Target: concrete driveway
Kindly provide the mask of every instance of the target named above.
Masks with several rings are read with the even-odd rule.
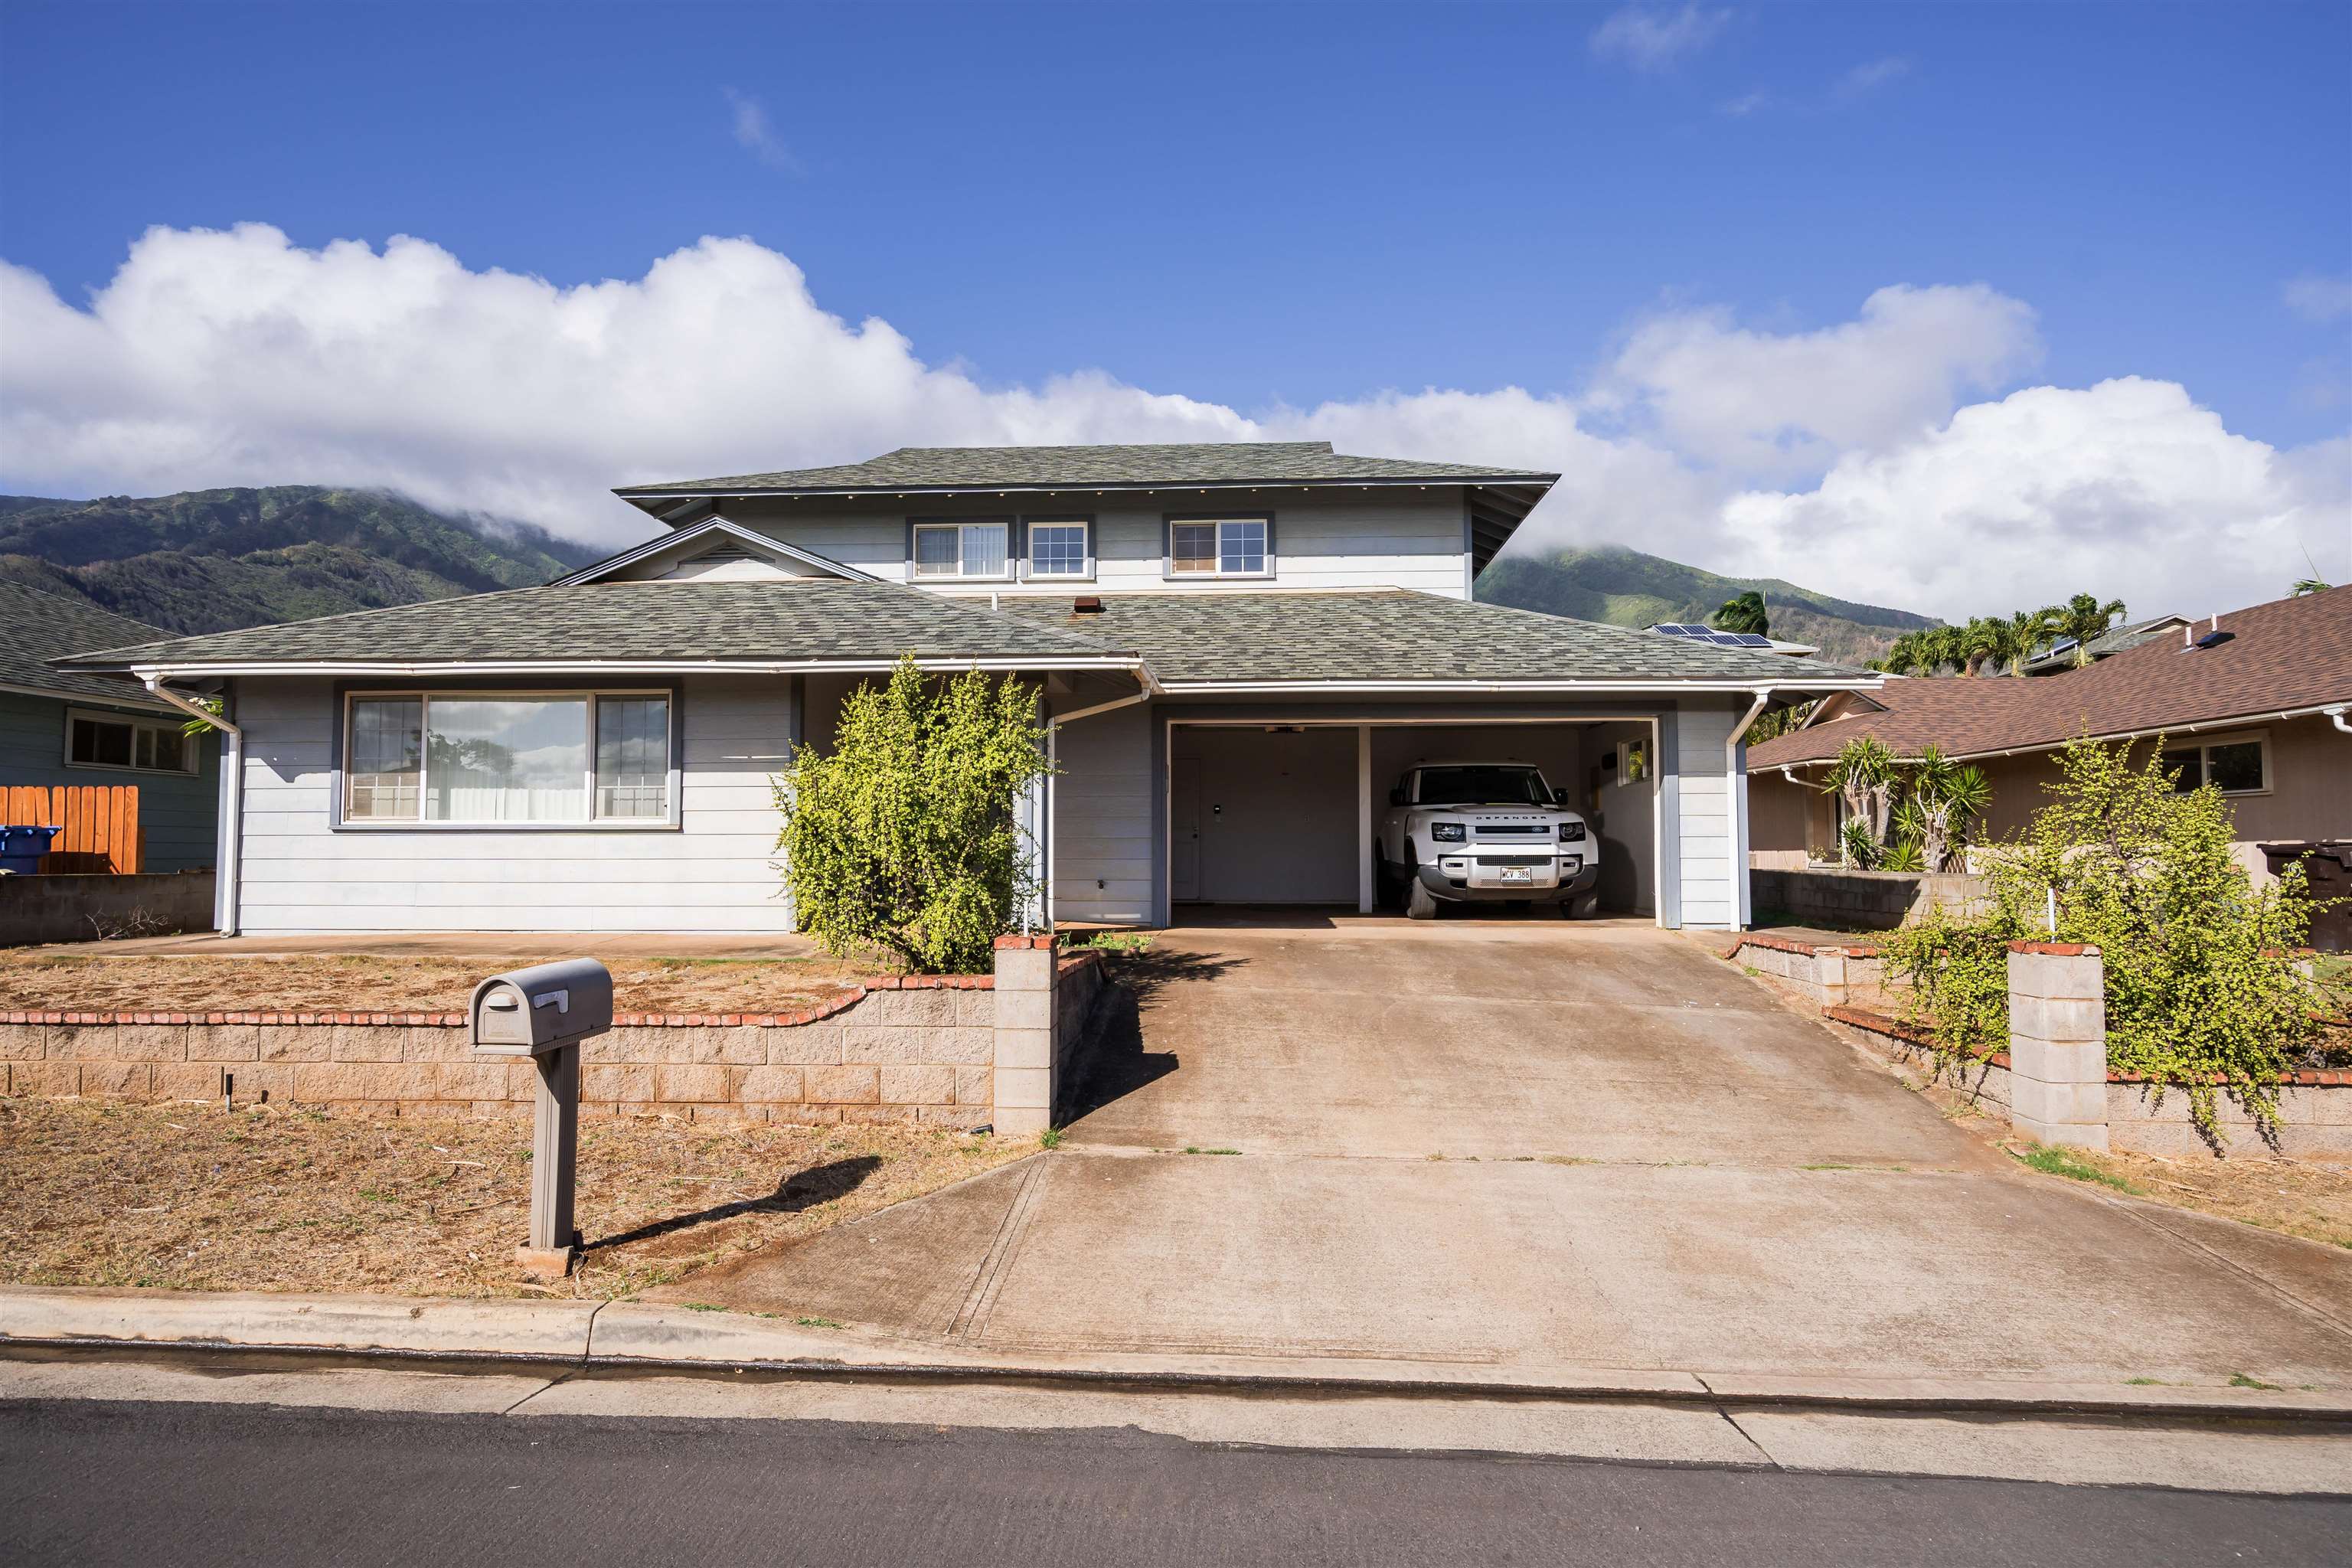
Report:
[[[1760,1392],[1840,1380],[2123,1389],[2133,1378],[2213,1387],[2240,1373],[2291,1387],[2352,1388],[2352,1257],[2229,1223],[2116,1198],[2020,1171],[1873,1062],[1689,941],[1643,925],[1364,921],[1318,930],[1175,931],[1157,944],[1132,1026],[1115,1032],[1062,1149],[669,1291],[699,1301],[837,1320],[867,1333],[1039,1359],[1217,1357],[1290,1365],[1456,1367],[1468,1375],[1538,1380],[1573,1373]]]

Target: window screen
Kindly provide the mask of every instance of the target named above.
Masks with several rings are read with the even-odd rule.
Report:
[[[423,748],[423,702],[421,698],[355,699],[351,705],[346,817],[360,820],[415,820],[421,812],[419,789]]]
[[[664,697],[609,697],[597,700],[596,810],[600,818],[657,819],[667,816],[669,703]]]

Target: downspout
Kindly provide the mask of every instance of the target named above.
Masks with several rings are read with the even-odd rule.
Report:
[[[2347,733],[2352,733],[2352,722],[2347,722],[2347,707],[2344,705],[2336,705],[2322,710],[2329,717],[2334,727],[2339,731]]]
[[[1736,885],[1735,929],[1744,931],[1749,927],[1751,916],[1748,868],[1749,838],[1747,804],[1747,783],[1744,770],[1739,765],[1739,751],[1745,735],[1772,700],[1773,688],[1759,688],[1748,710],[1732,731],[1727,742],[1726,777],[1728,797],[1727,804],[1733,815],[1732,876]]]
[[[237,934],[243,784],[242,730],[238,725],[164,686],[160,673],[143,673],[139,678],[152,695],[220,731],[224,737],[220,764],[220,818],[217,829],[215,922],[219,935],[231,936]]]

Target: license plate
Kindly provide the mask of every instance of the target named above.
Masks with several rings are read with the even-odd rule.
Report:
[[[1528,884],[1533,880],[1530,869],[1524,868],[1503,868],[1499,869],[1499,880],[1506,884]]]

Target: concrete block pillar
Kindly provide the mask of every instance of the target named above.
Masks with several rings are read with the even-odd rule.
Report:
[[[994,948],[992,1125],[999,1134],[1039,1133],[1051,1126],[1055,1090],[1057,952],[1053,935],[1008,935],[996,938]]]
[[[2104,969],[2099,948],[2080,943],[2014,942],[2007,957],[2011,1119],[2014,1131],[2045,1144],[2105,1150],[2109,1147],[2106,1117],[2107,1065],[2104,1026]]]
[[[1815,948],[1812,956],[1821,1005],[1825,1007],[1842,1006],[1847,1004],[1850,996],[1846,951],[1840,948]]]

